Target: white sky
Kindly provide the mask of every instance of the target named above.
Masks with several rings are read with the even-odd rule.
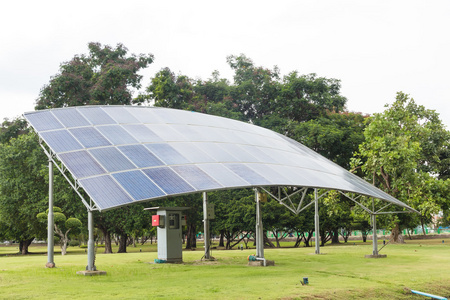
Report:
[[[143,88],[148,85],[152,76],[163,67],[169,67],[172,71],[196,78],[208,79],[214,70],[219,70],[222,76],[231,79],[232,72],[226,63],[226,56],[244,54],[252,59],[256,65],[271,68],[277,64],[283,76],[297,69],[301,74],[316,73],[320,76],[341,79],[342,95],[348,98],[347,110],[371,113],[383,111],[385,103],[393,103],[397,90],[412,95],[416,102],[441,114],[441,118],[449,128],[450,121],[450,0],[429,1],[361,0],[348,1],[326,0],[302,1],[298,0],[268,1],[248,1],[242,0],[208,1],[133,1],[8,1],[2,4],[2,15],[0,19],[0,119],[14,117],[33,109],[40,90],[58,70],[60,63],[70,60],[76,54],[87,53],[87,44],[92,41],[113,46],[121,42],[133,53],[153,53],[156,60],[144,71]]]

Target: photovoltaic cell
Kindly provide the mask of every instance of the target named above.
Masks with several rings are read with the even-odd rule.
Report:
[[[88,150],[100,163],[107,171],[112,172],[135,169],[136,168],[117,148],[113,147],[109,147],[105,148],[100,148]]]
[[[246,151],[242,148],[240,146],[233,144],[223,143],[219,145],[219,146],[223,148],[228,152],[232,154],[233,154],[233,156],[237,157],[239,161],[246,162],[258,162],[258,159],[257,159],[250,153]]]
[[[115,145],[130,144],[138,143],[138,141],[131,136],[128,132],[119,125],[109,125],[105,126],[99,126],[95,128],[102,133],[111,143]]]
[[[140,171],[130,171],[128,172],[116,173],[112,175],[126,191],[136,200],[141,200],[148,199],[165,196],[165,193],[158,187],[145,175]]]
[[[25,117],[35,129],[39,132],[50,130],[58,129],[62,129],[64,127],[63,126],[50,111],[42,111],[38,112],[34,112],[25,114]]]
[[[53,131],[43,132],[41,135],[44,140],[50,147],[55,153],[77,150],[83,149],[83,146],[66,130],[59,130],[57,131]]]
[[[136,108],[132,107],[134,108],[128,108],[127,110],[137,119],[142,123],[147,124],[152,124],[165,123],[161,118],[157,116],[158,109],[154,108],[142,107]]]
[[[95,147],[106,146],[111,145],[111,143],[102,135],[94,128],[90,127],[82,127],[84,128],[79,128],[69,129],[72,134],[77,138],[77,140],[81,142],[84,147],[89,148]]]
[[[144,125],[140,124],[142,125],[123,125],[122,127],[130,133],[137,140],[141,143],[148,143],[163,142],[163,140],[157,135],[148,127]]]
[[[161,166],[165,164],[160,160],[145,147],[142,145],[130,145],[128,146],[122,146],[118,147],[120,151],[132,161],[136,165],[140,168],[150,167],[157,166]]]
[[[174,148],[167,144],[146,144],[145,146],[154,154],[160,159],[164,162],[169,165],[178,164],[182,164],[189,163],[189,161],[177,151]]]
[[[212,189],[217,189],[223,187],[212,178],[200,169],[192,164],[188,166],[175,166],[171,168],[176,172],[196,189],[199,190]]]
[[[80,184],[89,195],[94,201],[100,209],[106,209],[114,207],[128,204],[132,203],[133,199],[108,175],[79,180]]]
[[[221,144],[215,143],[197,143],[196,145],[202,150],[205,152],[217,161],[220,162],[235,162],[239,161],[239,159],[231,154],[221,147],[219,145]]]
[[[71,152],[57,155],[63,163],[71,172],[76,178],[80,178],[102,174],[107,173],[93,158],[87,151],[77,151],[75,152]]]
[[[81,107],[77,109],[91,124],[96,125],[100,125],[115,124],[118,122],[116,122],[105,112],[99,107]]]
[[[148,126],[157,136],[161,137],[161,139],[167,142],[176,141],[187,141],[189,140],[171,127],[173,126],[162,124],[153,124]]]
[[[198,148],[194,143],[170,143],[171,146],[176,150],[181,153],[182,152],[185,157],[190,161],[194,163],[215,162],[217,162],[216,161],[203,151]]]
[[[126,107],[116,107],[112,106],[110,107],[103,107],[104,111],[120,124],[135,123],[141,123],[124,108]]]
[[[187,193],[195,191],[188,183],[172,170],[167,167],[156,167],[158,168],[144,169],[143,172],[168,194],[176,194]]]
[[[247,166],[243,164],[225,164],[225,166],[238,175],[248,182],[253,185],[270,185],[269,181]]]
[[[53,111],[54,114],[64,126],[68,128],[75,127],[85,126],[89,126],[91,125],[76,109],[72,108],[68,109],[58,109]]]
[[[249,183],[232,171],[221,164],[202,164],[198,166],[198,167],[221,184],[226,187],[241,187],[248,186]]]

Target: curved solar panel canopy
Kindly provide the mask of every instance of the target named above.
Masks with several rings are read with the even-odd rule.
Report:
[[[85,106],[28,112],[23,115],[46,144],[88,194],[100,211],[137,202],[178,195],[225,189],[270,186],[292,186],[331,189],[356,193],[384,200],[408,209],[411,208],[301,144],[291,139],[267,129],[235,120],[193,112],[163,108],[134,106]]]

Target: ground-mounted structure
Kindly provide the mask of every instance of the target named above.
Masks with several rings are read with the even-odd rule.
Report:
[[[316,209],[318,201],[317,189],[334,190],[380,199],[411,211],[410,207],[366,182],[296,141],[267,129],[250,124],[230,119],[193,112],[162,108],[134,106],[84,106],[39,111],[24,113],[25,117],[38,134],[51,164],[55,163],[63,174],[67,169],[73,178],[65,177],[77,192],[82,187],[90,199],[85,199],[79,194],[89,213],[95,210],[103,211],[138,202],[179,195],[238,188],[255,188],[264,190],[296,214],[314,202],[304,205],[303,200],[294,205],[281,187],[294,187],[304,195],[309,188],[316,189]],[[358,203],[358,197],[348,196],[373,216],[381,212]],[[262,235],[258,237],[259,255],[263,257]],[[278,193],[271,193],[268,187],[278,187]],[[263,234],[261,226],[255,235]],[[262,224],[259,217],[257,224]]]

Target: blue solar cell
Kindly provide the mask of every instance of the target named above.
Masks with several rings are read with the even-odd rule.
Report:
[[[79,179],[85,177],[103,174],[106,172],[94,158],[86,151],[78,151],[74,152],[66,153],[58,155],[59,158],[68,169],[72,173],[75,178]]]
[[[158,197],[165,196],[165,193],[157,186],[144,174],[140,171],[135,171],[116,173],[112,175],[126,191],[136,200],[141,200],[154,198]]]
[[[169,165],[178,164],[182,164],[189,163],[189,161],[177,151],[174,148],[167,144],[146,144],[145,146],[160,159],[164,162]]]
[[[125,107],[113,106],[109,107],[103,107],[104,111],[114,119],[117,123],[121,124],[136,123],[140,123],[137,119],[128,112]]]
[[[115,207],[132,203],[133,199],[108,175],[101,176],[79,180],[80,184],[88,194],[97,206],[101,209],[107,209]]]
[[[70,109],[58,109],[53,111],[53,113],[65,127],[71,128],[72,127],[89,126],[91,125],[76,109],[72,108]]]
[[[192,164],[188,166],[175,166],[171,168],[176,172],[196,189],[198,190],[215,189],[222,188],[222,186],[216,181],[200,169]]]
[[[105,126],[99,126],[95,128],[102,133],[112,144],[116,145],[127,144],[131,144],[138,143],[138,141],[131,136],[128,132],[119,125],[109,125]]]
[[[103,111],[101,107],[79,107],[78,110],[91,124],[95,125],[99,125],[116,124],[116,122],[107,114]]]
[[[273,184],[278,185],[295,185],[295,179],[289,178],[286,177],[279,172],[275,171],[276,167],[272,168],[271,166],[264,164],[251,164],[251,168],[257,172],[258,173],[262,175],[267,179]]]
[[[120,151],[132,161],[136,165],[140,168],[158,166],[164,165],[164,163],[160,160],[145,147],[142,145],[130,145],[128,146],[122,146],[118,147]]]
[[[146,143],[163,142],[163,140],[157,135],[148,127],[144,125],[123,125],[122,127],[124,128],[141,143]]]
[[[65,127],[56,119],[56,117],[49,111],[41,111],[37,112],[25,113],[25,117],[38,132],[46,131],[48,130],[61,129]]]
[[[248,186],[249,183],[221,164],[202,164],[197,166],[218,182],[224,186],[229,187],[239,187]]]
[[[88,148],[104,146],[108,146],[112,144],[102,135],[94,128],[90,127],[82,127],[84,128],[79,128],[69,129],[70,131],[84,147]]]
[[[253,185],[270,185],[270,182],[265,178],[249,167],[243,164],[225,164],[225,166],[248,182]]]
[[[168,194],[176,194],[187,193],[195,191],[189,184],[176,173],[168,167],[156,167],[158,168],[144,169],[143,172]]]
[[[207,154],[192,143],[171,143],[170,145],[176,150],[181,153],[189,160],[194,163],[213,162],[217,162]]]
[[[44,140],[50,147],[55,153],[70,151],[83,149],[83,146],[66,130],[60,130],[56,131],[43,132],[41,135]]]
[[[134,169],[136,168],[134,164],[123,155],[117,148],[113,147],[109,147],[105,148],[90,149],[89,151],[93,157],[94,156],[107,171],[112,172]]]

